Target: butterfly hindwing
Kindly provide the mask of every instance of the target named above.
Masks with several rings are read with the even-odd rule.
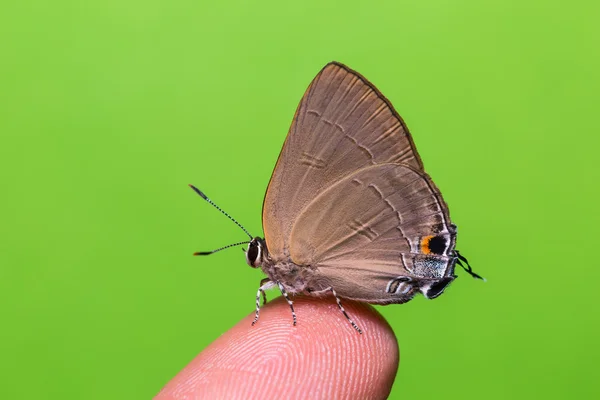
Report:
[[[447,208],[437,188],[425,173],[402,164],[387,163],[365,167],[337,182],[314,198],[302,211],[294,224],[291,235],[290,259],[294,264],[308,266],[315,269],[315,290],[330,286],[335,287],[340,296],[365,301],[383,303],[397,303],[407,301],[421,285],[453,275],[454,262],[451,253],[456,235],[447,215]],[[428,245],[434,237],[446,244],[442,248],[429,249]]]

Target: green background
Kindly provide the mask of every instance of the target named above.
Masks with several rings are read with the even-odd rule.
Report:
[[[342,61],[366,76],[390,99],[409,125],[426,167],[444,193],[460,232],[458,247],[488,283],[477,282],[464,273],[441,298],[431,302],[420,298],[406,305],[379,307],[398,335],[403,359],[391,398],[503,399],[508,398],[591,398],[598,394],[599,323],[598,314],[598,181],[599,28],[597,2],[519,1],[223,1],[4,1],[0,7],[0,235],[0,399],[118,399],[150,398],[180,369],[215,338],[253,310],[255,292],[262,275],[245,264],[242,252],[236,249],[204,259],[192,258],[191,253],[246,239],[244,234],[186,187],[193,182],[256,235],[261,235],[261,208],[264,192],[298,101],[314,75],[330,60]]]

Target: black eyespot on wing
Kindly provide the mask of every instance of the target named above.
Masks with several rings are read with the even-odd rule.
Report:
[[[447,240],[445,236],[440,235],[432,237],[429,241],[428,244],[429,251],[433,254],[439,255],[443,255],[447,247]]]
[[[428,299],[432,299],[437,297],[442,294],[445,289],[453,279],[451,278],[444,278],[432,284],[425,294]]]
[[[255,263],[258,257],[259,253],[259,249],[257,244],[251,244],[248,249],[247,253],[247,257],[250,263],[253,264]]]

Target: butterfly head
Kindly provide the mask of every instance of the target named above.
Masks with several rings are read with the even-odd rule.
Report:
[[[259,237],[254,237],[249,243],[246,252],[246,260],[249,266],[256,268],[261,267],[263,263],[263,259],[267,256],[267,249],[265,240]]]

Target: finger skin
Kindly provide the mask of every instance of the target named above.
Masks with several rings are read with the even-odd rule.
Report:
[[[347,301],[343,301],[345,309],[363,331],[362,335],[356,332],[341,313],[332,297],[320,298],[295,297],[294,304],[299,322],[294,328],[289,307],[282,297],[274,300],[261,309],[260,319],[255,326],[250,325],[255,314],[250,315],[212,343],[162,389],[155,399],[322,399],[385,399],[389,394],[398,368],[399,354],[396,337],[384,318],[369,305]]]

